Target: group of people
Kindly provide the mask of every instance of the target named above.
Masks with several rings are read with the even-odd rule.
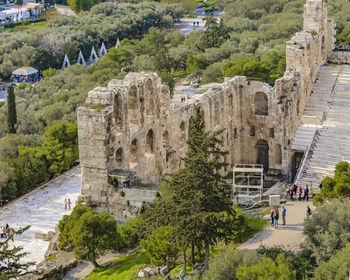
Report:
[[[294,184],[295,185],[291,185],[287,191],[289,196],[291,200],[298,199],[299,201],[304,200],[308,201],[309,199],[309,188],[307,184],[304,188],[303,188]]]
[[[7,238],[9,233],[10,233],[10,228],[8,224],[4,225],[6,226],[0,226],[0,238]]]
[[[65,198],[64,202],[65,210],[70,210],[71,208],[71,201],[69,197],[67,198]]]
[[[277,229],[279,224],[278,225],[279,215],[279,211],[278,206],[271,211],[271,226],[272,226],[276,229]],[[284,225],[286,225],[286,209],[283,205],[281,213],[283,226]],[[307,216],[310,216],[312,213],[311,209],[308,205],[307,208],[306,212]]]
[[[271,226],[275,226],[274,227],[276,230],[278,227],[279,214],[279,210],[277,206],[276,208],[273,209],[271,213]],[[282,216],[282,220],[284,226],[286,223],[286,209],[283,205],[281,214]]]

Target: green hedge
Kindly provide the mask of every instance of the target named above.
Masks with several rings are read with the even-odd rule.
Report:
[[[12,28],[16,26],[23,25],[28,25],[32,23],[33,23],[33,20],[31,19],[29,20],[22,21],[18,22],[14,22],[10,23],[4,25],[4,28]],[[43,17],[41,18],[34,19],[34,22],[34,23],[39,22],[45,21],[47,20]]]

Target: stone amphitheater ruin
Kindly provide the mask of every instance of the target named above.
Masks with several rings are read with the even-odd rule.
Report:
[[[158,184],[163,174],[175,172],[182,164],[180,157],[186,153],[186,142],[189,124],[195,104],[200,106],[203,112],[206,129],[213,131],[219,128],[224,128],[224,149],[229,152],[225,159],[229,165],[225,171],[230,171],[234,164],[261,163],[269,175],[279,170],[291,180],[295,179],[298,165],[301,171],[297,175],[299,183],[317,186],[326,175],[331,175],[335,165],[343,155],[336,147],[331,150],[329,155],[324,155],[320,150],[327,151],[328,135],[345,131],[350,119],[346,114],[350,107],[350,101],[344,92],[350,92],[350,68],[343,66],[326,66],[327,62],[345,63],[350,61],[350,52],[335,49],[335,23],[328,18],[324,0],[307,0],[304,9],[304,18],[303,31],[298,33],[287,43],[286,50],[287,67],[283,77],[275,81],[274,88],[263,82],[249,80],[245,77],[226,78],[224,83],[215,83],[202,86],[201,93],[187,96],[184,103],[178,94],[171,99],[169,89],[155,73],[129,73],[124,80],[111,80],[106,87],[98,87],[89,92],[86,104],[77,110],[80,160],[82,171],[82,189],[80,199],[98,210],[106,209],[121,221],[137,212],[142,203],[152,201],[156,196],[157,188],[145,184]],[[344,154],[350,156],[350,149]],[[338,141],[342,148],[346,145]],[[340,101],[336,104],[337,94]],[[347,131],[350,136],[350,125]]]

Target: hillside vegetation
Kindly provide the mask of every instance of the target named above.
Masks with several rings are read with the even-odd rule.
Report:
[[[45,78],[34,86],[23,84],[19,85],[16,91],[16,106],[17,112],[16,135],[7,136],[7,105],[0,102],[0,159],[2,167],[10,172],[0,173],[0,186],[4,199],[10,199],[28,190],[38,183],[51,177],[54,173],[49,170],[51,162],[46,157],[36,156],[35,160],[45,168],[44,175],[23,187],[17,174],[26,173],[30,167],[21,166],[18,162],[19,152],[24,147],[40,147],[44,141],[43,134],[48,127],[60,121],[76,123],[76,108],[84,103],[89,90],[97,86],[104,86],[113,78],[123,78],[129,71],[156,71],[172,90],[176,78],[191,75],[203,83],[223,81],[224,76],[245,75],[252,79],[257,79],[273,85],[275,80],[283,75],[285,68],[285,43],[291,36],[302,28],[302,16],[304,0],[256,0],[229,1],[222,0],[216,5],[223,8],[225,13],[220,24],[213,18],[207,22],[207,30],[196,30],[185,36],[177,31],[170,31],[170,27],[180,18],[184,11],[182,5],[150,2],[130,3],[104,3],[96,5],[88,12],[80,12],[77,17],[58,16],[49,21],[43,28],[12,32],[7,32],[2,29],[0,35],[0,76],[4,79],[8,78],[12,71],[19,66],[30,65],[43,71]],[[338,25],[338,38],[340,43],[350,43],[350,8],[346,0],[329,0],[327,4],[330,16],[334,16]],[[109,53],[89,68],[74,64],[63,71],[59,70],[64,53],[68,55],[72,64],[76,61],[80,49],[88,59],[92,45],[98,47],[103,40],[109,49]],[[113,48],[118,37],[122,40],[119,49]]]

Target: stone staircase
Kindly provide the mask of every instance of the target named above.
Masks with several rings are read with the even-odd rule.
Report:
[[[299,125],[292,143],[292,149],[298,151],[309,151],[303,165],[296,183],[303,186],[307,184],[311,187],[318,187],[324,178],[328,176],[333,177],[336,164],[341,161],[346,161],[350,162],[350,66],[339,66],[335,67],[325,66],[321,69],[309,100],[302,117],[302,123]],[[309,147],[305,150],[301,149],[304,145]]]

